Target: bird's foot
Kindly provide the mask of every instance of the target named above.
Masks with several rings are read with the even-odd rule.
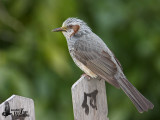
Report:
[[[89,79],[90,81],[91,77],[90,76],[84,73],[84,74],[81,75],[81,78],[83,76],[88,78],[86,79]]]
[[[97,79],[100,81],[103,79],[98,76]]]

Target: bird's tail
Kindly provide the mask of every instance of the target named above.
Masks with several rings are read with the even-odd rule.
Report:
[[[120,78],[118,81],[119,84],[121,88],[131,100],[139,112],[141,113],[145,111],[148,111],[148,109],[153,109],[154,105],[141,94],[126,78]]]

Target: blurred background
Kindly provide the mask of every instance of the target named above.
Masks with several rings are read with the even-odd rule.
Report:
[[[71,87],[77,79],[78,80],[83,72],[74,64],[69,54],[66,41],[62,33],[53,33],[50,31],[54,28],[60,27],[65,19],[69,17],[77,17],[86,21],[95,33],[100,36],[114,53],[121,63],[125,74],[131,83],[145,96],[155,105],[154,110],[140,114],[139,114],[136,109],[125,94],[121,91],[106,83],[107,87],[107,91],[109,111],[109,115],[110,120],[160,120],[160,6],[160,0],[129,0],[101,0],[97,1],[87,0],[20,0],[0,0],[0,103],[4,101],[13,94],[17,94],[23,96],[32,98],[35,102],[36,118],[38,120],[74,120],[73,115],[71,95]]]

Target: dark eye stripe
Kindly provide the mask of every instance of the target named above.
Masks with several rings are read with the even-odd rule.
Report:
[[[71,28],[74,26],[72,25],[67,26],[70,28]]]

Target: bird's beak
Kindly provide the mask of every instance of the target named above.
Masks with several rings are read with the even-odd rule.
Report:
[[[65,31],[66,33],[67,28],[65,27],[62,27],[54,29],[53,28],[52,32],[56,32]]]

